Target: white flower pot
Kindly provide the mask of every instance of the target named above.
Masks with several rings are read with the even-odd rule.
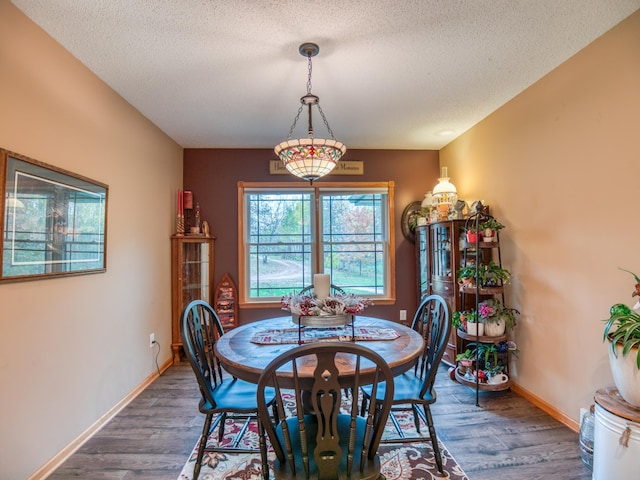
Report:
[[[488,321],[482,325],[484,325],[484,336],[499,336],[504,335],[506,329],[506,325],[505,320],[501,318],[498,322]]]
[[[488,379],[487,383],[495,385],[498,384],[506,383],[508,381],[508,377],[506,374],[502,373],[496,373],[498,374],[488,376]]]
[[[467,333],[471,335],[476,335],[483,336],[484,334],[484,323],[475,323],[467,322]]]
[[[638,347],[634,347],[626,356],[622,356],[622,346],[616,344],[617,358],[611,350],[610,340],[607,344],[607,348],[609,352],[609,361],[611,370],[615,384],[620,394],[625,401],[634,406],[640,408],[640,369],[638,369],[636,362],[638,351]]]

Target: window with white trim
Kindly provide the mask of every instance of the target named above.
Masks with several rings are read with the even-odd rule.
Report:
[[[303,184],[270,186],[266,184],[250,184],[240,182],[239,187],[239,208],[242,220],[239,227],[239,282],[241,303],[245,305],[279,303],[281,297],[313,284],[313,273],[327,273],[331,275],[331,283],[347,291],[373,299],[393,299],[395,292],[391,270],[394,264],[392,216],[393,183],[350,183],[313,185]]]

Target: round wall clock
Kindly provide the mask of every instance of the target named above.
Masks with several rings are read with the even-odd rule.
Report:
[[[420,215],[422,207],[420,201],[415,201],[407,205],[403,211],[401,219],[401,226],[402,232],[405,238],[411,242],[415,244],[415,227],[416,217]]]

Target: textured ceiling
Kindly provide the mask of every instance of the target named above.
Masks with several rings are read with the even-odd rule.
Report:
[[[285,139],[306,89],[307,61],[298,52],[298,45],[308,40],[320,45],[320,54],[313,59],[313,89],[336,137],[350,148],[393,149],[439,149],[492,112],[639,8],[640,0],[317,0],[313,2],[291,0],[11,0],[21,10],[157,126],[183,147],[252,148],[271,147]],[[328,135],[319,117],[313,121],[317,137]],[[304,121],[298,123],[294,136],[305,136]]]

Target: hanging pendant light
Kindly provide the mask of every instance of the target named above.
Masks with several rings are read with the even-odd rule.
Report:
[[[346,151],[346,146],[335,139],[333,133],[319,104],[319,97],[311,93],[312,63],[311,58],[319,53],[319,46],[313,43],[305,43],[299,46],[299,53],[308,58],[308,72],[307,93],[301,99],[301,104],[290,130],[286,140],[278,144],[274,150],[289,172],[312,183],[332,171]],[[312,109],[316,105],[330,136],[331,139],[315,138],[312,122]],[[301,113],[306,105],[308,109],[308,138],[291,139],[294,130]]]

